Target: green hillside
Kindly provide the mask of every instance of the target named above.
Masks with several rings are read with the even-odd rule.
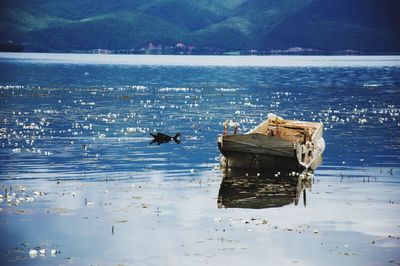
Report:
[[[4,43],[10,41],[23,44],[26,51],[56,51],[87,50],[100,48],[107,49],[137,49],[148,46],[150,42],[156,45],[173,46],[179,42],[198,47],[208,47],[227,50],[245,50],[256,49],[260,50],[283,49],[298,46],[332,51],[350,49],[366,52],[400,53],[400,24],[396,11],[400,10],[399,1],[395,0],[295,0],[156,0],[29,0],[0,1],[0,42]]]

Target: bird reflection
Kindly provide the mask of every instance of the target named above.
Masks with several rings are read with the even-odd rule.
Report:
[[[272,172],[254,173],[249,173],[245,171],[234,170],[225,172],[220,187],[218,198],[218,208],[241,208],[260,209],[265,208],[280,207],[291,204],[298,205],[302,191],[303,193],[303,201],[305,207],[306,205],[306,188],[311,189],[311,175],[304,174],[302,175],[296,175],[281,173],[277,176],[277,173]]]
[[[154,138],[149,144],[157,143],[157,145],[158,145],[170,142],[172,139],[175,143],[179,144],[181,143],[180,136],[181,138],[181,134],[179,132],[173,137],[172,137],[168,135],[161,133],[154,134],[150,133],[150,135]]]

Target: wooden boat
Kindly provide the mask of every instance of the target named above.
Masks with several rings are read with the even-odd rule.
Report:
[[[218,137],[218,147],[222,154],[221,163],[222,167],[231,168],[268,169],[294,171],[314,170],[322,161],[322,154],[325,148],[325,143],[323,137],[323,125],[322,123],[287,120],[273,114],[269,114],[266,120],[250,131],[243,134],[237,134],[238,129],[238,124],[233,123],[234,130],[233,134],[228,134],[228,123],[224,123],[224,134]]]

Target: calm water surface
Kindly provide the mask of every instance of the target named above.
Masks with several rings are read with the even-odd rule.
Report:
[[[39,190],[47,193],[33,202],[16,205],[3,203],[0,215],[0,233],[11,241],[0,245],[4,261],[26,264],[98,263],[103,264],[189,264],[252,263],[258,265],[268,257],[271,263],[313,265],[345,263],[378,265],[400,263],[399,221],[400,183],[400,57],[192,57],[134,56],[16,54],[0,54],[0,177],[3,189],[22,185],[27,187],[26,194]],[[240,122],[240,130],[246,131],[260,123],[271,112],[290,119],[324,122],[326,147],[323,165],[318,168],[306,208],[294,205],[290,201],[281,208],[266,209],[216,208],[222,173],[216,168],[219,154],[215,139],[223,130],[222,121],[233,118]],[[182,135],[182,144],[149,145],[153,131],[172,135],[179,131]],[[29,258],[27,251],[37,246],[63,250],[55,258],[45,257]],[[310,243],[310,248],[319,251],[308,254],[302,243]],[[94,201],[94,208],[85,208],[84,199]],[[263,216],[268,222],[268,230],[261,229]],[[292,254],[286,250],[288,242],[292,243]],[[114,234],[110,234],[112,225],[116,228]],[[265,253],[273,243],[274,248]]]

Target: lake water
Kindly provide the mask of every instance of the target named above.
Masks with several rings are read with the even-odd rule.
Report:
[[[2,200],[0,215],[0,233],[2,238],[0,259],[11,264],[32,264],[171,265],[216,264],[291,265],[392,265],[400,263],[400,56],[297,57],[293,56],[237,57],[33,54],[1,53],[0,58],[0,178],[3,194],[12,191],[16,194],[12,201]],[[326,147],[322,165],[316,170],[313,185],[308,185],[307,204],[302,200],[294,205],[290,197],[284,204],[260,204],[264,208],[253,209],[245,204],[231,208],[218,208],[219,193],[231,185],[221,184],[223,173],[218,167],[217,135],[223,132],[223,121],[233,118],[240,122],[240,131],[247,131],[265,119],[269,112],[290,119],[324,122]],[[182,133],[182,143],[149,144],[153,132]],[[46,248],[47,256],[28,257],[29,249]],[[236,196],[254,192],[235,187]],[[34,197],[32,203],[24,199],[16,203],[18,197]],[[51,248],[60,250],[54,257],[49,254]],[[253,182],[251,186],[259,185],[264,182]]]

